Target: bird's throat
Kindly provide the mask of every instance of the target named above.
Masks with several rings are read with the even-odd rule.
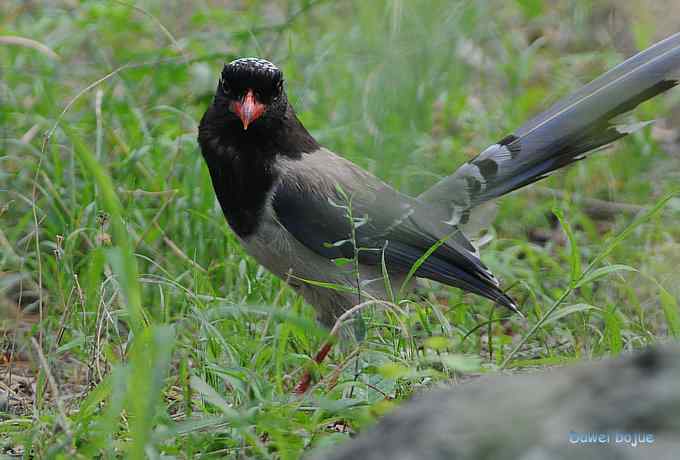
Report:
[[[317,150],[320,146],[301,124],[291,108],[280,119],[258,119],[245,131],[238,120],[225,119],[218,107],[212,106],[204,116],[199,127],[199,144],[209,170],[216,195],[227,221],[236,234],[245,239],[258,229],[267,198],[275,187],[278,177],[277,158],[300,159],[303,153],[309,153]]]

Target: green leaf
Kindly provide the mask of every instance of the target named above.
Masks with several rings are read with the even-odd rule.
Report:
[[[424,342],[424,347],[435,350],[443,350],[453,345],[453,341],[449,338],[441,336],[433,336],[427,338]]]
[[[595,281],[600,278],[604,277],[612,273],[619,271],[626,271],[637,272],[638,270],[634,268],[627,265],[618,264],[614,264],[599,268],[590,272],[586,274],[575,284],[574,288],[578,288],[591,283]]]
[[[563,211],[559,208],[555,208],[551,211],[557,217],[567,236],[570,244],[570,257],[569,255],[571,271],[570,281],[572,285],[575,285],[581,276],[581,262],[580,253],[576,239],[571,227],[564,217]]]
[[[86,336],[79,336],[73,340],[66,343],[57,348],[56,354],[62,354],[70,350],[81,346],[86,343]]]
[[[385,247],[390,243],[386,241],[385,246],[381,251],[381,268],[383,276],[384,284],[386,292],[388,295],[389,302],[396,303],[396,299],[395,299],[391,281],[388,270],[387,269],[385,257]]]
[[[355,293],[356,289],[351,287],[339,284],[306,279],[292,275],[291,274],[291,278],[293,278],[314,286],[333,290],[343,292],[348,292]]]
[[[78,449],[80,453],[92,453],[92,456],[103,449],[109,448],[112,440],[112,435],[117,432],[120,418],[120,414],[124,407],[127,388],[127,380],[130,370],[126,367],[114,367],[109,375],[98,385],[97,389],[92,392],[92,397],[88,396],[85,414],[90,413],[96,409],[95,405],[106,398],[108,398],[108,404],[104,407],[103,412],[96,420],[94,424],[90,424],[88,431],[89,441]]]
[[[642,274],[648,279],[654,283],[659,288],[659,299],[665,318],[668,327],[668,331],[671,336],[675,338],[680,338],[680,308],[675,297],[664,288],[657,280],[650,276]]]
[[[672,198],[680,194],[680,189],[670,192],[659,200],[653,207],[643,214],[639,216],[618,235],[607,242],[604,248],[589,265],[585,270],[584,275],[588,273],[601,263],[609,254],[633,232],[640,226],[650,220],[663,209]]]
[[[112,374],[108,374],[96,387],[89,392],[87,396],[80,404],[77,416],[77,420],[80,421],[96,412],[99,403],[100,403],[110,396],[112,389]]]
[[[342,267],[352,263],[353,261],[353,259],[345,258],[337,258],[332,260],[334,262],[336,266]]]
[[[241,422],[242,418],[238,412],[234,409],[231,406],[223,397],[202,379],[194,374],[190,380],[190,386],[208,402],[217,408],[232,421],[237,421]]]
[[[266,315],[289,324],[296,330],[309,336],[314,335],[325,339],[328,338],[328,330],[322,327],[315,321],[289,312],[283,311],[279,308],[267,306],[240,304],[234,304],[232,305],[222,305],[212,308],[205,313],[205,318],[210,321],[214,321],[222,319],[228,316],[232,316],[239,313],[244,314]]]
[[[441,307],[435,303],[428,302],[428,306],[429,305],[435,317],[440,324],[443,332],[446,336],[451,336],[453,333],[453,328],[450,322],[446,316],[441,310]]]
[[[130,433],[132,437],[132,443],[128,452],[128,458],[146,459],[151,443],[151,438],[157,413],[170,364],[171,354],[174,344],[174,329],[170,326],[152,326],[146,328],[137,336],[130,354],[130,369],[128,385],[128,409],[130,413]]]
[[[200,431],[215,427],[216,428],[228,422],[230,420],[225,417],[213,417],[206,417],[196,420],[183,420],[170,426],[157,429],[153,435],[153,441],[159,443],[165,440],[188,434],[193,432]]]
[[[533,19],[539,16],[543,13],[543,0],[515,0],[520,7],[524,15],[529,19]]]
[[[606,310],[604,315],[605,325],[605,330],[604,332],[606,340],[609,345],[610,350],[613,355],[617,355],[620,354],[623,348],[623,342],[621,332],[621,320],[618,315],[619,314],[615,306],[612,305]]]
[[[127,302],[127,306],[132,330],[136,335],[145,325],[141,299],[141,290],[137,276],[138,271],[132,245],[129,239],[129,233],[124,222],[123,209],[112,182],[111,178],[81,138],[65,125],[61,126],[69,138],[72,144],[75,152],[85,171],[95,178],[99,191],[99,195],[106,211],[110,215],[113,232],[113,240],[116,247],[107,253],[113,256],[112,265],[117,275]]]
[[[578,312],[582,312],[591,310],[602,311],[602,309],[588,304],[583,303],[579,303],[563,307],[559,309],[548,318],[543,324],[544,326],[555,322],[565,317]]]
[[[237,411],[216,391],[201,378],[193,374],[190,380],[191,387],[207,401],[222,412],[226,420],[240,431],[245,440],[254,447],[262,458],[271,458],[267,451],[266,447],[262,444],[258,437],[249,429],[246,422],[246,418]]]
[[[415,370],[397,363],[391,362],[383,365],[379,367],[378,372],[383,378],[397,380],[395,379],[402,378],[412,376],[415,374]]]
[[[677,339],[680,338],[680,309],[677,301],[674,296],[670,294],[667,290],[657,283],[660,290],[660,298],[661,304],[665,317],[670,335]]]
[[[440,361],[450,369],[460,372],[467,373],[479,371],[482,362],[478,356],[468,356],[460,354],[444,354],[440,356]]]
[[[412,266],[404,280],[400,288],[398,297],[399,299],[403,298],[406,287],[411,279],[415,274],[423,263],[442,245],[455,233],[451,233],[438,241],[429,248]]]

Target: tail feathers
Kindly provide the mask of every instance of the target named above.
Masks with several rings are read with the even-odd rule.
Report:
[[[523,125],[513,133],[487,149],[420,196],[421,200],[445,206],[452,211],[451,224],[466,224],[473,207],[544,178],[552,172],[583,158],[585,154],[608,144],[640,128],[645,123],[631,124],[616,124],[621,115],[630,111],[643,102],[676,86],[680,80],[680,32],[625,61]]]
[[[515,300],[500,289],[498,281],[491,274],[491,277],[482,276],[478,273],[471,273],[453,265],[449,265],[445,269],[433,270],[431,266],[422,266],[416,273],[417,276],[430,279],[465,290],[489,299],[509,309],[515,313],[522,315]]]

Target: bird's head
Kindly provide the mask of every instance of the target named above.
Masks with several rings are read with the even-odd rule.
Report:
[[[283,75],[280,69],[269,61],[258,58],[240,58],[225,65],[222,71],[218,89],[216,94],[215,103],[225,110],[227,118],[241,123],[243,130],[247,130],[251,125],[255,125],[260,120],[282,118],[286,112],[287,100],[283,85]]]
[[[228,157],[250,158],[260,160],[264,158],[271,159],[281,155],[295,157],[305,152],[311,152],[319,148],[319,145],[300,122],[288,101],[284,88],[283,74],[280,69],[268,61],[258,58],[241,58],[226,64],[221,73],[214,99],[204,114],[199,125],[198,140],[204,156],[212,161],[222,162]]]

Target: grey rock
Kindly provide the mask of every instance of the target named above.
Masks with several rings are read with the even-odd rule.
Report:
[[[433,391],[411,401],[384,418],[375,426],[331,452],[319,453],[316,458],[333,460],[500,459],[680,459],[680,346],[665,345],[617,358],[550,370],[530,375],[501,375],[484,377],[462,385]],[[575,442],[589,435],[598,437],[597,441]],[[632,445],[634,436],[648,442]]]

